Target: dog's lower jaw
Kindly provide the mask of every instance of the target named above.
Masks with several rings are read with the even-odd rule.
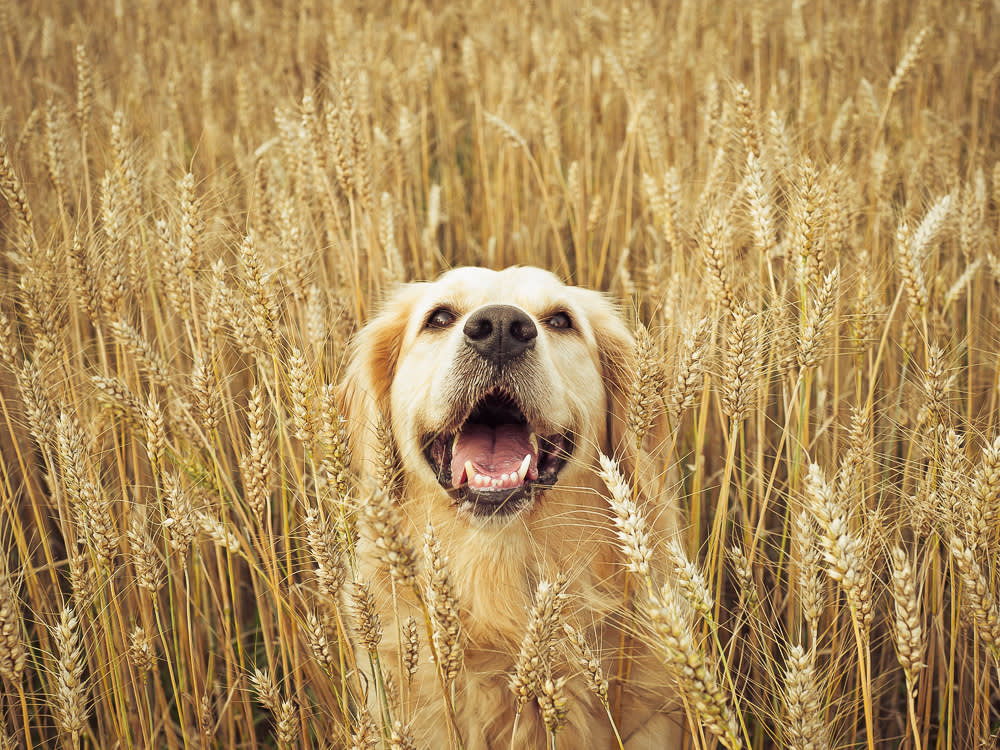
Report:
[[[478,525],[491,528],[498,528],[509,524],[520,517],[531,513],[545,489],[534,485],[523,485],[510,490],[478,491],[465,488],[447,493],[452,499],[458,515],[465,520]]]

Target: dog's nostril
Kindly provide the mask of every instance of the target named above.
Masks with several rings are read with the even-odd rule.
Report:
[[[474,340],[481,340],[489,337],[493,334],[494,327],[491,321],[486,318],[476,318],[474,315],[467,323],[464,329],[465,336],[469,339]]]
[[[519,308],[511,305],[487,305],[474,312],[468,319],[463,330],[467,342],[482,358],[501,363],[516,358],[532,347],[537,336],[537,328],[528,314]]]
[[[511,323],[510,330],[512,335],[520,341],[527,342],[533,339],[537,336],[537,330],[533,322],[525,316],[524,320],[516,320]]]

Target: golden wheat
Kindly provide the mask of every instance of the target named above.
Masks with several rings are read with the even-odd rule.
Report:
[[[998,591],[1000,463],[1000,313],[993,302],[1000,273],[999,11],[995,3],[695,2],[436,4],[239,3],[222,6],[32,3],[30,12],[0,0],[0,527],[0,744],[4,747],[413,747],[421,729],[402,707],[423,648],[432,654],[456,706],[468,635],[461,599],[434,531],[420,549],[401,535],[399,455],[387,424],[350,425],[338,411],[336,388],[350,337],[392,286],[462,264],[535,264],[621,297],[639,341],[627,408],[630,447],[673,482],[687,523],[675,544],[655,546],[654,513],[616,458],[596,467],[609,490],[607,539],[631,575],[620,604],[678,684],[696,747],[993,747],[1000,736]],[[565,623],[560,577],[538,588],[522,643],[510,643],[514,709],[535,699],[556,748],[585,688],[597,696],[614,728],[617,695],[634,676],[604,660],[588,623]],[[424,606],[426,620],[401,618],[399,663],[378,662],[382,582],[391,579]],[[376,477],[354,475],[347,438],[356,429],[376,429],[383,445]],[[359,533],[373,537],[380,571],[362,570],[354,546]]]

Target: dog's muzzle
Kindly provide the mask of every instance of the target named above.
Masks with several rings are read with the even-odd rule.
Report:
[[[440,483],[463,509],[477,516],[494,518],[512,515],[531,507],[539,492],[555,484],[573,449],[573,442],[568,433],[554,432],[551,426],[541,426],[545,420],[524,405],[532,395],[526,384],[532,382],[532,354],[538,335],[536,324],[526,312],[513,305],[493,304],[480,307],[468,317],[463,327],[464,343],[463,366],[458,370],[463,392],[455,402],[469,404],[445,429],[424,436],[425,457]]]

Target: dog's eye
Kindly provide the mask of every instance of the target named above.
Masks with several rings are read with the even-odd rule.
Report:
[[[560,311],[549,316],[545,321],[547,326],[554,329],[570,329],[573,327],[571,318],[568,313]]]
[[[441,329],[449,327],[457,319],[457,315],[451,310],[442,306],[433,311],[428,318],[424,328]]]

